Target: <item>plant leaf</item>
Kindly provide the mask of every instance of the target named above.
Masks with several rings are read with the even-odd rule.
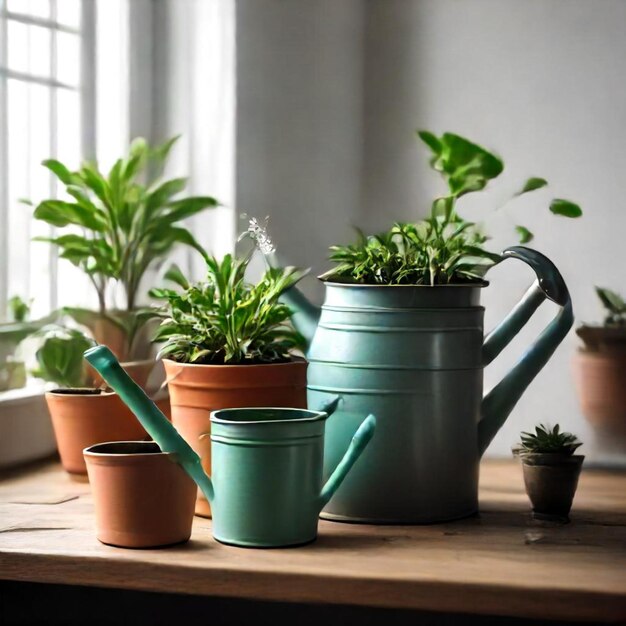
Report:
[[[550,205],[550,211],[554,214],[572,218],[577,218],[583,215],[582,209],[578,205],[571,201],[563,199],[553,199]]]
[[[520,225],[514,226],[519,236],[519,242],[522,244],[528,243],[533,240],[534,234],[525,227]]]
[[[520,191],[515,194],[517,196],[539,189],[548,185],[548,181],[546,179],[539,177],[530,177],[525,183],[523,187]]]

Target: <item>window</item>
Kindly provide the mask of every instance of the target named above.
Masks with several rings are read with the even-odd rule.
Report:
[[[59,195],[54,178],[41,164],[43,159],[54,158],[76,167],[83,155],[93,149],[89,144],[94,129],[85,129],[82,120],[90,118],[84,109],[94,102],[92,86],[88,77],[94,74],[86,64],[95,56],[84,52],[94,45],[91,0],[6,0],[0,12],[0,317],[5,314],[7,299],[15,294],[32,301],[32,315],[37,318],[55,308],[58,301],[58,273],[65,270],[57,262],[56,251],[39,242],[32,241],[33,237],[50,235],[50,227],[32,218],[32,210],[18,201],[23,198],[38,200]]]

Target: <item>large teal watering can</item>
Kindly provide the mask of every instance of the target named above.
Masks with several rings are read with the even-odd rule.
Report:
[[[220,542],[249,547],[280,547],[308,543],[316,538],[319,512],[329,501],[373,436],[376,422],[371,414],[361,423],[346,446],[347,450],[326,482],[322,481],[325,420],[337,405],[337,398],[330,398],[322,411],[285,408],[240,408],[215,411],[211,414],[211,433],[212,477],[205,475],[198,456],[144,392],[126,373],[107,347],[99,346],[86,351],[85,357],[130,408],[163,452],[174,453],[178,462],[200,488],[211,504],[213,519],[213,535]]]
[[[294,323],[308,340],[308,406],[315,406],[335,395],[342,397],[338,409],[327,422],[325,460],[326,475],[338,461],[363,413],[374,413],[378,418],[377,436],[359,464],[321,514],[326,519],[373,523],[426,523],[464,517],[477,511],[479,459],[529,384],[549,359],[574,322],[569,292],[557,268],[543,254],[525,247],[512,247],[503,252],[504,259],[518,259],[530,265],[538,278],[504,321],[484,340],[480,289],[488,284],[453,286],[375,286],[326,282],[326,298],[320,310],[293,288],[282,298],[295,310]],[[509,373],[483,399],[483,370],[506,346],[546,298],[560,305],[559,313]],[[268,263],[278,265],[270,253]]]

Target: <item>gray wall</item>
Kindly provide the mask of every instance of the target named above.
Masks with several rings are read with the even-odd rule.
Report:
[[[288,2],[277,0],[239,1],[237,46],[237,207],[257,215],[271,215],[271,227],[281,252],[294,263],[322,268],[328,244],[350,238],[350,224],[356,223],[369,230],[385,227],[394,220],[423,216],[439,187],[437,176],[426,168],[426,154],[412,135],[415,128],[456,131],[500,152],[506,163],[505,173],[480,202],[467,201],[466,216],[480,218],[508,198],[529,175],[544,175],[552,184],[549,190],[536,192],[491,215],[487,222],[495,250],[514,242],[512,227],[521,222],[537,234],[534,244],[555,261],[570,285],[578,320],[599,320],[601,313],[592,289],[597,283],[624,290],[626,213],[621,196],[621,172],[626,171],[626,83],[624,79],[626,3],[621,0],[364,0]],[[586,440],[585,451],[594,462],[624,460],[607,442],[596,442],[578,409],[571,381],[570,360],[578,342],[573,333],[533,384],[488,452],[506,456],[520,431],[540,421],[559,422]],[[484,298],[488,328],[504,316],[532,279],[528,269],[511,261],[493,270]],[[547,303],[523,333],[486,373],[486,387],[495,384],[555,312]],[[577,200],[585,209],[585,219],[574,223],[548,214],[547,206],[552,195]]]

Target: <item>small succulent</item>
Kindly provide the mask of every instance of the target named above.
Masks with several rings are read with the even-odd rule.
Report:
[[[569,456],[573,455],[577,448],[583,444],[578,441],[577,436],[567,432],[561,432],[558,423],[552,429],[548,426],[542,424],[535,427],[535,433],[521,432],[521,442],[513,451],[523,456],[527,454],[559,454]]]

